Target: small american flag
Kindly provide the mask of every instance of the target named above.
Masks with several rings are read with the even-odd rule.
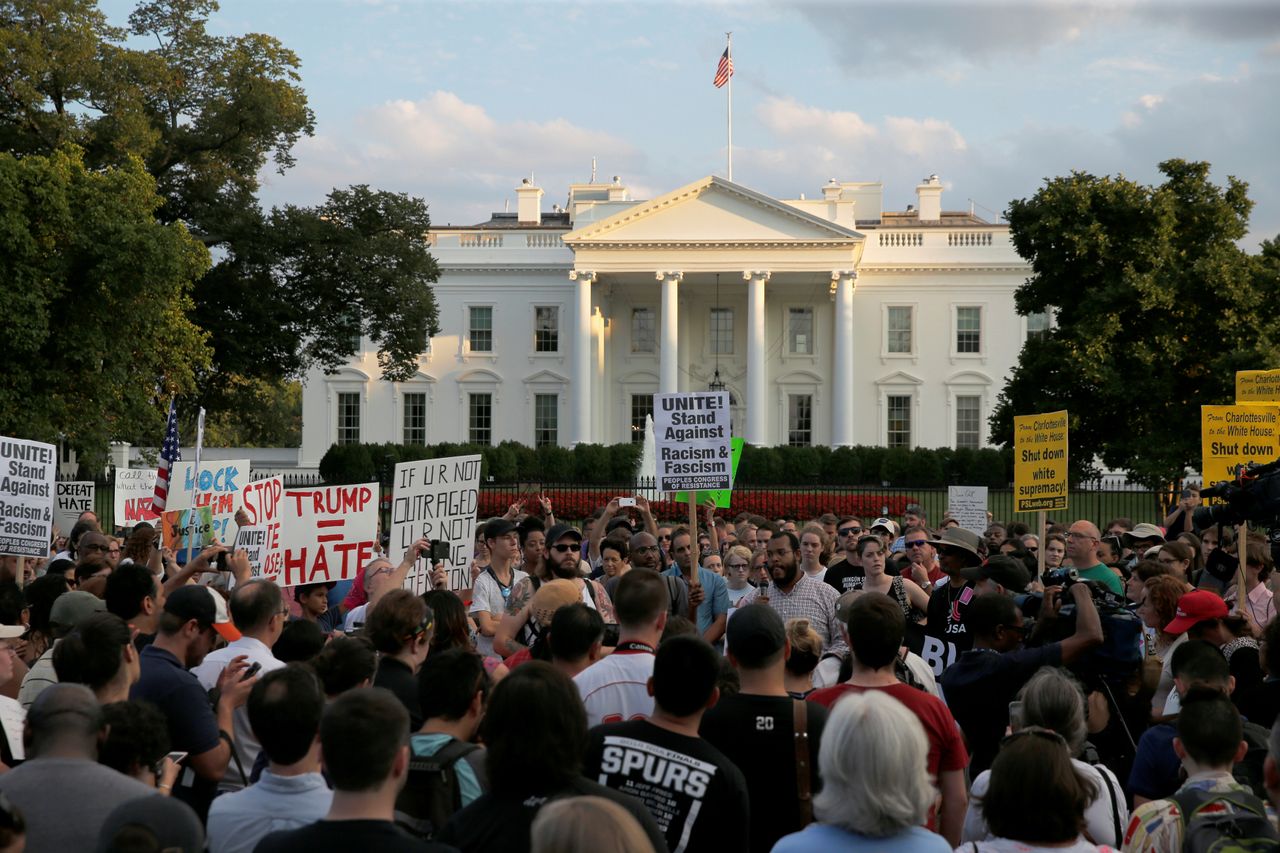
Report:
[[[165,436],[161,448],[152,503],[152,510],[157,513],[163,512],[166,507],[171,473],[175,462],[181,459],[179,444],[176,408],[176,401],[171,401]]]
[[[721,88],[728,82],[733,73],[733,62],[727,47],[720,59],[713,82],[716,88]]]

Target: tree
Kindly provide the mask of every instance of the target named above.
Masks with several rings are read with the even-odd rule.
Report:
[[[0,154],[0,281],[0,333],[4,354],[0,378],[0,433],[54,442],[63,437],[75,447],[105,450],[106,442],[116,434],[146,430],[158,436],[163,428],[156,400],[195,389],[195,373],[209,362],[206,335],[188,320],[193,282],[209,268],[209,253],[180,223],[162,224],[154,216],[160,202],[153,180],[136,160],[121,166],[89,171],[74,148],[47,157]]]
[[[1079,478],[1091,472],[1094,457],[1152,487],[1182,478],[1186,469],[1200,467],[1200,405],[1233,402],[1235,370],[1280,365],[1280,330],[1273,318],[1280,291],[1280,275],[1265,276],[1263,260],[1240,249],[1252,205],[1245,184],[1230,176],[1224,188],[1209,181],[1209,163],[1171,160],[1159,164],[1166,180],[1158,186],[1144,186],[1120,177],[1098,177],[1081,172],[1050,180],[1031,198],[1011,202],[1008,215],[1014,247],[1031,264],[1032,274],[1015,295],[1019,314],[1053,311],[1055,324],[1044,339],[1028,339],[990,418],[992,433],[1012,440],[1013,415],[1067,409],[1070,415],[1073,474]]]

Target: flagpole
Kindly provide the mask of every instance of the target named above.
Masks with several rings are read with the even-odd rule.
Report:
[[[727,177],[728,181],[733,181],[732,130],[733,126],[732,111],[732,49],[731,32],[727,32],[727,48],[730,64],[730,73],[726,84],[727,90],[727,102],[728,106],[727,113]]]
[[[193,484],[191,506],[186,527],[187,539],[187,562],[191,562],[194,545],[194,533],[197,522],[198,512],[197,512],[202,449],[204,433],[205,410],[202,406],[198,411],[197,422],[197,436],[193,472]]]

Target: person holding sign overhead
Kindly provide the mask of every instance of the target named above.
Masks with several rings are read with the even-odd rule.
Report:
[[[674,565],[662,574],[668,576],[682,578],[688,586],[690,609],[696,609],[697,627],[701,636],[714,646],[720,643],[725,631],[729,606],[729,598],[724,577],[698,565],[696,578],[692,572],[696,562],[693,555],[691,534],[688,529],[682,527],[673,532],[671,548]]]

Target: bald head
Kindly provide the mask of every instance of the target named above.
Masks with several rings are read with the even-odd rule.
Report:
[[[634,568],[642,568],[657,569],[659,562],[659,554],[657,541],[654,536],[646,532],[641,532],[633,535],[630,539],[628,545],[631,564]]]
[[[259,634],[270,629],[274,617],[279,614],[283,606],[283,598],[279,588],[273,581],[265,579],[254,579],[237,587],[232,593],[229,604],[230,615],[235,626],[242,634],[253,635]]]
[[[1088,568],[1098,564],[1097,550],[1100,543],[1100,532],[1096,525],[1087,520],[1078,520],[1070,526],[1067,536],[1067,553],[1073,566],[1080,568]]]
[[[97,749],[97,737],[102,727],[100,706],[92,691],[84,684],[60,683],[44,688],[31,707],[25,720],[30,736],[31,752],[36,758],[56,755],[62,757],[80,757],[96,761]]]

